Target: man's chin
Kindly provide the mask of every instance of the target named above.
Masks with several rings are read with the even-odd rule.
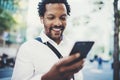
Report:
[[[56,36],[52,37],[53,40],[57,40],[61,39],[61,36]]]
[[[56,39],[56,40],[61,38],[58,36],[57,36],[53,38]]]

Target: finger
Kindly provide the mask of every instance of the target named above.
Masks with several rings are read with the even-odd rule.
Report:
[[[63,58],[58,61],[59,62],[55,64],[58,66],[62,66],[66,65],[70,63],[74,60],[78,58],[79,58],[80,54],[79,53],[75,53],[77,54],[73,55]]]
[[[79,70],[83,68],[84,64],[84,60],[82,60],[78,62],[71,66],[70,66],[71,71],[72,69],[71,68],[73,68],[73,70]]]
[[[84,60],[82,60],[80,61],[68,66],[64,66],[61,70],[65,72],[71,72],[75,73],[82,69],[84,65]]]
[[[71,78],[73,78],[74,73],[73,72],[66,72],[66,73],[60,74],[62,78],[63,77],[63,78],[67,78],[67,80],[70,80]],[[66,80],[66,79],[65,80]]]

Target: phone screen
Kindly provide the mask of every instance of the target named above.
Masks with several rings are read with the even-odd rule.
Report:
[[[70,53],[70,55],[74,54],[79,52],[80,54],[79,60],[85,58],[86,58],[87,55],[92,47],[94,43],[94,41],[79,41],[75,43]]]

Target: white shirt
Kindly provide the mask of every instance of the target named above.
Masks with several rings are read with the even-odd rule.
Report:
[[[13,71],[12,80],[41,80],[41,76],[47,72],[49,71],[49,70],[59,59],[55,54],[49,47],[38,41],[34,39],[32,40],[30,40],[24,43],[20,48],[17,55],[15,66]],[[64,57],[69,55],[70,52],[72,48],[73,44],[69,40],[64,37],[63,38],[63,39],[59,45],[57,44],[52,40],[45,35],[43,31],[42,32],[40,36],[42,40],[42,42],[47,42],[47,41],[51,43]],[[82,73],[81,75],[81,70],[79,73],[75,74],[75,79],[78,80],[83,80]]]

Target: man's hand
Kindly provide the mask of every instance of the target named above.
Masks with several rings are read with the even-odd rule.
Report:
[[[50,70],[51,71],[49,71],[45,74],[43,75],[41,80],[70,80],[73,76],[74,74],[81,70],[83,66],[84,60],[81,60],[75,63],[71,64],[70,63],[77,59],[80,55],[79,53],[72,55],[61,59],[55,64],[53,66]]]

